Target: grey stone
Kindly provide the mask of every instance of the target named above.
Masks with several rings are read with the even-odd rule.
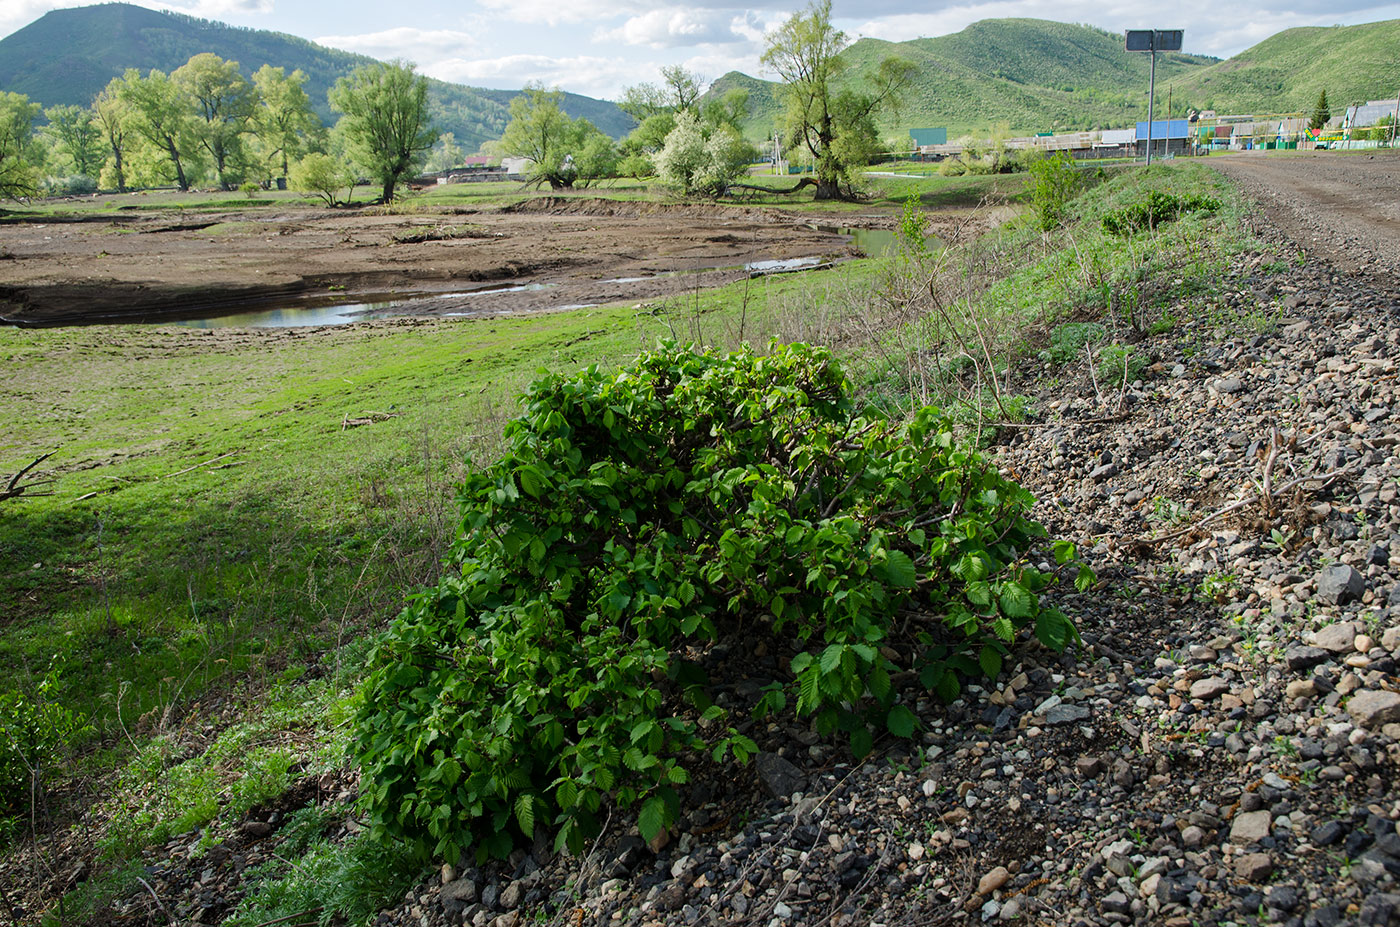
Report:
[[[1357,634],[1356,625],[1351,622],[1337,622],[1326,626],[1314,633],[1314,641],[1316,646],[1332,654],[1350,654],[1353,650],[1354,641]]]
[[[1196,681],[1190,686],[1189,694],[1192,699],[1209,699],[1214,698],[1229,691],[1230,687],[1228,681],[1220,677],[1208,677]]]
[[[1232,394],[1240,392],[1244,387],[1243,381],[1240,378],[1234,377],[1222,378],[1214,380],[1211,385],[1216,391],[1226,394]]]
[[[1308,841],[1317,847],[1328,847],[1338,842],[1344,836],[1345,830],[1340,822],[1333,820],[1321,824],[1311,830]]]
[[[761,784],[768,793],[776,798],[785,798],[802,789],[806,782],[800,770],[789,761],[774,753],[768,752],[760,752],[755,759],[755,768]]]
[[[1290,647],[1284,653],[1284,661],[1293,672],[1302,672],[1329,660],[1329,654],[1321,647]]]
[[[1061,704],[1051,708],[1046,714],[1045,722],[1046,726],[1056,726],[1086,720],[1090,715],[1089,708],[1077,705]]]
[[[476,901],[478,893],[477,886],[473,880],[466,878],[460,878],[446,884],[441,888],[440,899],[445,910],[450,914],[456,914],[462,911],[469,905]]]
[[[524,893],[523,887],[519,880],[510,882],[502,891],[499,900],[501,907],[507,910],[513,910],[519,906]]]
[[[1400,626],[1393,626],[1385,630],[1382,634],[1380,639],[1382,648],[1388,651],[1393,652],[1400,649]]]
[[[1369,729],[1375,729],[1389,723],[1400,721],[1400,694],[1386,690],[1359,690],[1352,695],[1347,704],[1347,709],[1353,720],[1358,726]]]
[[[1272,874],[1274,870],[1274,865],[1270,856],[1266,853],[1251,853],[1237,857],[1234,863],[1235,871],[1240,878],[1250,882],[1261,883],[1267,880]]]
[[[1259,810],[1240,813],[1236,815],[1232,823],[1229,838],[1230,842],[1237,845],[1246,846],[1256,843],[1270,835],[1272,817],[1268,810]]]
[[[1323,570],[1317,577],[1317,597],[1325,603],[1337,605],[1344,605],[1359,599],[1365,590],[1365,581],[1363,576],[1348,564],[1338,564]]]
[[[1086,778],[1095,778],[1103,773],[1106,767],[1102,758],[1096,757],[1081,757],[1076,762],[1076,768],[1081,775]]]
[[[1129,910],[1129,901],[1126,895],[1119,891],[1114,891],[1104,897],[1102,901],[1102,905],[1105,912],[1110,913],[1124,914]]]
[[[1110,463],[1098,466],[1089,474],[1089,478],[1095,482],[1101,482],[1117,474],[1118,470],[1116,465]]]

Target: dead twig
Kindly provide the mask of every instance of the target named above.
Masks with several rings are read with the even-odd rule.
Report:
[[[1261,495],[1241,499],[1216,511],[1187,527],[1163,536],[1152,538],[1135,538],[1138,543],[1154,545],[1192,533],[1211,521],[1246,507],[1263,499]],[[1319,481],[1318,489],[1324,488],[1354,468],[1352,463],[1324,474],[1302,476],[1278,486],[1275,492],[1280,494],[1309,482]]]
[[[27,494],[31,497],[53,495],[53,491],[33,492],[34,487],[54,482],[54,479],[35,480],[23,485],[19,485],[25,474],[51,456],[55,452],[49,452],[40,456],[18,471],[10,480],[4,489],[0,491],[0,501],[21,496]]]

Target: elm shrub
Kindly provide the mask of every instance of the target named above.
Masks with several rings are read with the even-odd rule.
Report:
[[[745,761],[757,749],[707,697],[702,672],[684,654],[723,640],[749,647],[764,639],[789,659],[787,672],[761,696],[759,714],[791,711],[826,733],[844,733],[856,755],[869,752],[875,731],[910,737],[919,723],[895,692],[891,673],[909,669],[945,699],[957,696],[959,673],[999,673],[1003,655],[1022,628],[1058,650],[1076,635],[1068,618],[1039,600],[1052,577],[1026,565],[1025,552],[1046,533],[1028,517],[1032,496],[955,442],[946,419],[929,407],[900,422],[863,408],[829,351],[797,344],[723,355],[667,344],[614,374],[592,367],[574,376],[547,375],[529,387],[523,415],[506,427],[504,457],[467,477],[458,494],[463,526],[440,585],[416,596],[373,647],[353,744],[363,771],[362,798],[378,837],[406,839],[424,853],[453,860],[469,847],[481,858],[506,855],[540,828],[553,829],[556,847],[582,848],[606,803],[637,808],[639,828],[648,840],[675,820],[689,766],[700,759]],[[1056,557],[1070,562],[1073,548],[1057,543]]]

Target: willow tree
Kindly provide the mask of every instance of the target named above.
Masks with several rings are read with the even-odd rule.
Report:
[[[33,125],[40,112],[40,104],[29,102],[27,96],[17,93],[0,91],[0,197],[18,199],[34,195],[37,191],[37,173],[33,165]]]
[[[98,94],[93,103],[94,122],[100,129],[102,138],[109,152],[108,162],[111,166],[111,176],[119,193],[127,193],[125,162],[131,143],[128,137],[128,111],[120,96],[122,78],[115,78]]]
[[[816,0],[804,13],[796,13],[767,38],[767,47],[762,57],[762,63],[781,77],[787,144],[807,149],[816,165],[816,200],[849,198],[852,171],[866,163],[879,144],[875,119],[881,110],[897,104],[916,67],[906,59],[890,56],[880,62],[874,75],[862,78],[859,91],[842,85],[839,79],[847,64],[840,54],[848,43],[846,35],[831,24],[831,0]]]
[[[129,116],[129,126],[136,134],[167,160],[178,188],[186,192],[190,186],[187,165],[198,146],[193,124],[193,114],[184,95],[170,76],[154,68],[143,78],[136,69],[128,69],[117,83],[117,96]]]
[[[288,177],[290,163],[304,152],[306,137],[319,130],[321,124],[311,108],[309,97],[304,88],[309,77],[299,69],[287,75],[284,68],[264,65],[252,76],[258,99],[253,118],[254,132],[263,156],[270,170],[280,170],[279,177]]]
[[[413,65],[401,62],[371,64],[357,69],[348,77],[339,79],[328,95],[332,108],[343,114],[336,127],[358,165],[376,178],[382,186],[382,202],[392,202],[396,186],[422,164],[436,139],[427,114],[427,79],[415,74]]]
[[[249,130],[258,98],[252,84],[241,74],[238,61],[228,61],[215,54],[206,52],[193,55],[187,63],[174,71],[170,77],[187,97],[201,123],[196,134],[197,142],[211,158],[221,189],[232,190],[243,159],[242,138]]]

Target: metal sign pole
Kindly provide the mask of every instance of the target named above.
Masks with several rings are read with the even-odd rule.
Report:
[[[1152,157],[1153,125],[1155,96],[1155,40],[1150,53],[1150,75],[1149,108],[1147,127],[1147,141],[1146,166],[1150,168]]]
[[[1400,124],[1400,91],[1397,91],[1397,102],[1395,114],[1392,121],[1391,135],[1390,144],[1393,149],[1395,145],[1397,128],[1397,124]]]

